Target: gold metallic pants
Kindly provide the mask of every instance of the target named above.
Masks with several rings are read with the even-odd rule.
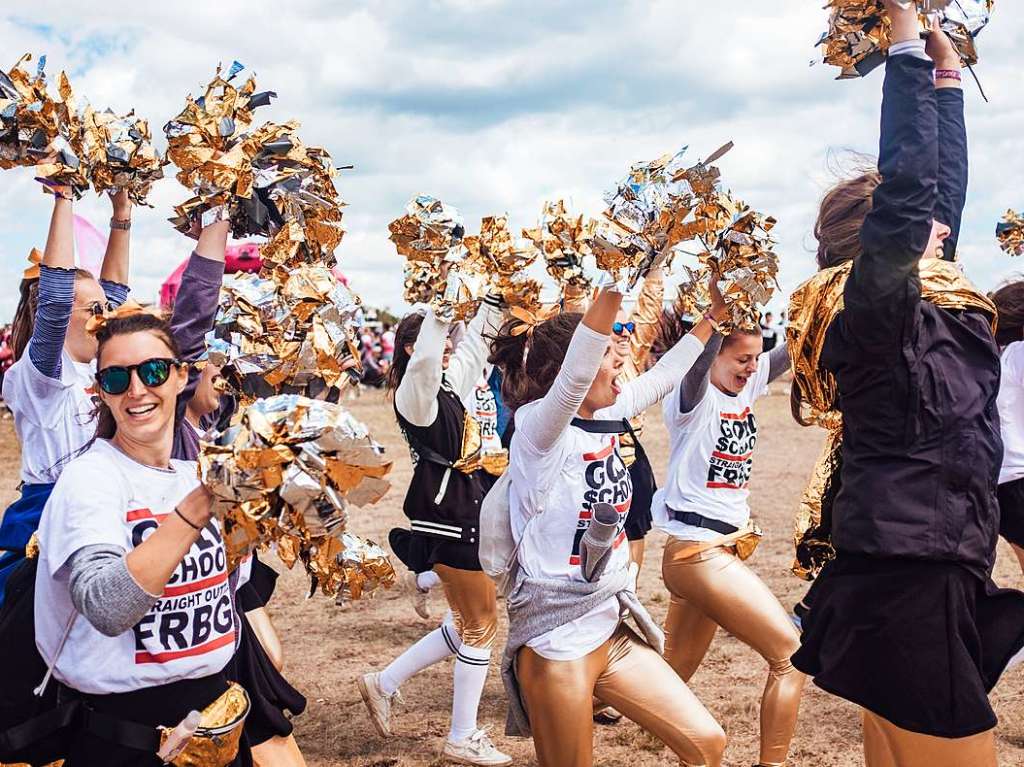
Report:
[[[453,616],[453,623],[463,643],[471,647],[482,649],[490,649],[496,636],[497,622],[496,590],[494,582],[484,572],[457,569],[440,564],[435,564],[433,569],[441,581],[448,604]]]
[[[699,666],[719,626],[758,652],[769,665],[768,678],[761,701],[760,726],[761,730],[760,763],[768,767],[784,764],[796,723],[805,677],[793,667],[789,657],[800,647],[798,634],[778,600],[756,574],[743,563],[730,548],[717,547],[691,554],[695,544],[672,538],[664,550],[663,578],[672,596],[665,626],[666,640],[665,658],[685,682],[689,681]]]
[[[962,738],[952,739],[914,733],[900,728],[879,716],[864,709],[863,716],[865,767],[997,767],[996,750],[993,730]]]
[[[529,716],[539,767],[591,767],[593,763],[593,696],[613,707],[660,739],[687,765],[719,767],[726,740],[725,733],[708,711],[654,650],[640,640],[632,630],[622,624],[609,640],[586,656],[575,661],[554,661],[545,659],[526,646],[517,655],[517,676]]]

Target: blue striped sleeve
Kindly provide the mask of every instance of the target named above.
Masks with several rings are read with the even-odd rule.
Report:
[[[99,281],[108,302],[115,308],[124,304],[127,299],[130,290],[128,286],[123,284],[107,280],[101,279]]]
[[[41,374],[53,379],[60,379],[62,351],[73,306],[76,270],[41,265],[38,289],[38,302],[32,335],[28,350],[31,362]]]

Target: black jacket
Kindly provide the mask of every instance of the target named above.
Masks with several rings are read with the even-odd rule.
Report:
[[[903,54],[889,59],[885,78],[879,163],[883,179],[861,232],[863,253],[855,262],[844,291],[844,308],[829,327],[820,361],[836,376],[844,424],[841,487],[833,508],[833,543],[838,551],[869,555],[959,562],[980,575],[991,568],[998,528],[997,481],[1002,454],[996,399],[1000,374],[999,354],[987,317],[977,312],[945,310],[922,300],[917,263],[929,240],[933,217],[955,229],[945,253],[952,256],[966,192],[967,168],[962,92],[932,88],[932,63]]]

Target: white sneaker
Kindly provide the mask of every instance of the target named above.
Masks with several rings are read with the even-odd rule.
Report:
[[[379,734],[383,737],[391,736],[390,722],[391,710],[393,703],[401,703],[402,699],[398,691],[390,695],[385,694],[381,688],[379,682],[380,672],[366,673],[356,681],[362,698],[366,706],[371,720]]]
[[[446,740],[442,754],[443,759],[457,764],[468,765],[477,765],[487,767],[503,767],[512,763],[512,757],[499,751],[490,740],[485,728],[477,731],[462,741],[456,742]]]
[[[414,610],[418,616],[425,620],[430,620],[430,613],[428,603],[429,591],[420,589],[417,583],[417,575],[408,570],[404,577],[404,585],[406,593],[410,599]]]

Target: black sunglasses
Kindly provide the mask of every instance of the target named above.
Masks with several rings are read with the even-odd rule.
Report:
[[[150,358],[135,365],[127,366],[111,366],[97,372],[97,380],[101,390],[110,395],[119,395],[127,391],[130,385],[132,371],[136,371],[139,379],[144,385],[150,388],[155,388],[164,384],[168,379],[172,367],[182,364],[179,360],[172,358]]]
[[[98,317],[109,311],[112,311],[114,307],[110,302],[105,302],[94,301],[78,308],[78,309],[88,312],[90,315]]]
[[[614,322],[612,328],[616,335],[631,334],[634,332],[636,326],[634,322],[630,321],[625,323],[619,322]]]

